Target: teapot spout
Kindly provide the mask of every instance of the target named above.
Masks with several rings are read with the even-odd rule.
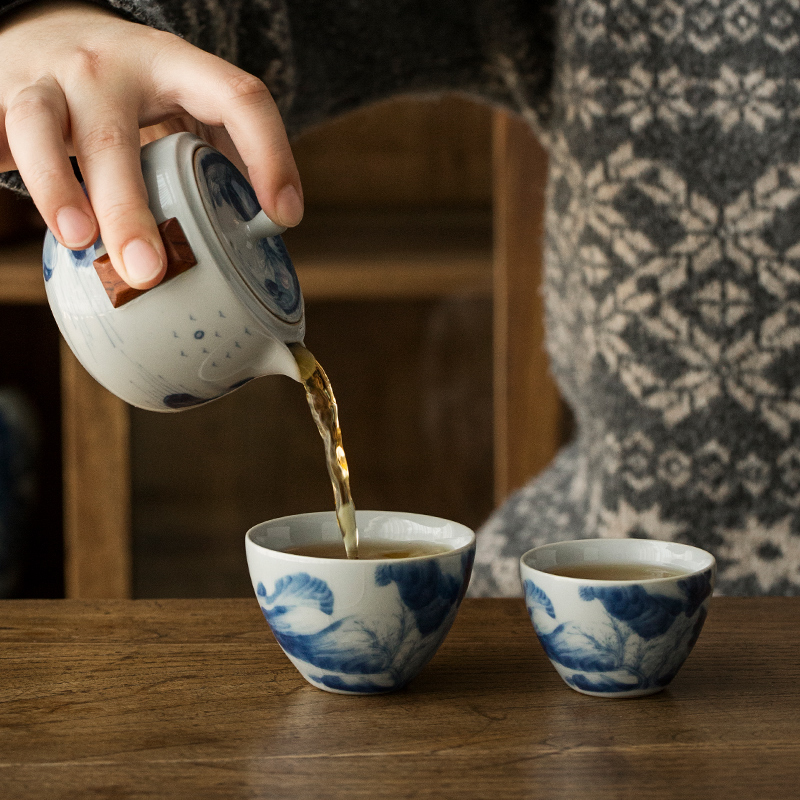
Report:
[[[259,375],[285,375],[298,382],[302,381],[300,369],[292,352],[286,344],[277,339],[273,339],[269,347],[265,348],[258,371]]]

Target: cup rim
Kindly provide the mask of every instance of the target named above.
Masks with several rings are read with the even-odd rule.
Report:
[[[533,573],[546,576],[550,579],[576,583],[600,583],[604,585],[625,584],[652,584],[682,580],[716,569],[716,558],[709,552],[696,546],[682,543],[652,539],[634,539],[618,537],[564,540],[537,546],[526,551],[520,558],[520,571],[527,570]],[[543,569],[533,566],[528,562],[534,555],[543,551],[554,550],[565,546],[585,543],[602,548],[613,546],[608,543],[631,542],[639,542],[644,541],[664,551],[677,548],[686,553],[692,553],[707,561],[704,565],[683,572],[679,575],[663,577],[611,580],[596,578],[581,578],[554,574]]]
[[[294,520],[301,518],[312,518],[327,519],[335,523],[336,515],[334,510],[297,513],[263,521],[251,527],[245,535],[246,545],[288,561],[294,561],[300,563],[373,564],[388,563],[393,564],[427,560],[443,557],[448,557],[466,552],[476,546],[476,534],[472,529],[461,523],[445,518],[422,513],[383,510],[357,509],[355,513],[358,522],[359,517],[389,515],[414,520],[424,519],[433,522],[448,523],[470,538],[465,544],[449,549],[444,552],[426,554],[404,558],[382,558],[336,559],[292,553],[266,546],[253,538],[252,534],[264,526],[271,525],[289,524]]]

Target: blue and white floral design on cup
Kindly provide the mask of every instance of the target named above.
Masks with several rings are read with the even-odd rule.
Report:
[[[667,542],[633,539],[604,539],[555,543],[531,550],[521,558],[521,574],[528,611],[538,637],[550,661],[567,684],[581,693],[609,697],[633,697],[659,692],[673,680],[701,633],[714,583],[715,563],[713,556],[698,548]],[[657,564],[683,571],[678,576],[637,581],[616,581],[566,577],[550,574],[549,569],[585,563],[636,563]]]
[[[249,569],[259,605],[279,645],[299,671],[313,686],[337,693],[360,694],[382,693],[399,689],[414,678],[435,653],[451,627],[468,584],[475,553],[475,533],[456,523],[424,515],[356,512],[361,540],[390,539],[399,542],[436,542],[446,547],[446,552],[404,559],[351,560],[318,558],[282,552],[307,543],[342,542],[333,511],[278,519],[255,527],[245,537]]]

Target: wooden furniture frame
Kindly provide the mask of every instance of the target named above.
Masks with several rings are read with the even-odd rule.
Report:
[[[541,290],[543,279],[543,245],[547,157],[526,123],[505,113],[495,112],[493,123],[494,289],[494,495],[497,504],[547,466],[557,451],[563,438],[564,407],[551,373],[545,347],[544,305]]]
[[[454,234],[452,247],[443,250],[439,241],[434,252],[421,249],[389,255],[380,240],[387,233],[361,224],[348,236],[337,235],[335,242],[349,242],[350,252],[335,252],[322,237],[292,251],[305,296],[312,300],[434,297],[458,292],[494,296],[495,499],[499,502],[543,468],[555,454],[561,440],[562,405],[548,369],[545,351],[542,299],[542,226],[547,157],[522,121],[496,111],[493,126],[494,216],[494,251],[464,246],[463,237]],[[67,598],[125,598],[131,596],[131,516],[130,423],[128,407],[90,378],[63,342],[61,349],[64,491],[65,582]],[[47,302],[41,277],[40,246],[33,244],[0,252],[0,303],[39,304]]]

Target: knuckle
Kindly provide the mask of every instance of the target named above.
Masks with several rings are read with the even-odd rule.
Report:
[[[264,82],[249,73],[239,72],[225,78],[225,89],[227,98],[238,105],[254,105],[272,102],[272,96]]]
[[[105,60],[101,52],[97,49],[84,45],[80,45],[74,48],[70,55],[69,66],[70,71],[76,76],[83,79],[88,78],[98,80],[102,78],[105,64]]]
[[[111,230],[122,234],[122,238],[128,238],[121,232],[126,231],[130,232],[135,226],[136,222],[141,219],[146,208],[140,199],[135,197],[117,198],[113,202],[101,209],[94,209],[102,226],[105,231]],[[113,238],[121,240],[119,235],[115,236],[112,234]]]
[[[288,141],[277,139],[265,143],[261,151],[261,158],[259,162],[248,166],[252,179],[260,179],[272,182],[271,175],[276,180],[280,180],[280,187],[287,182],[299,182],[293,154]]]
[[[26,166],[23,177],[26,184],[30,187],[39,187],[39,190],[60,186],[64,183],[66,177],[62,169],[52,162],[39,161]]]
[[[268,157],[279,163],[282,162],[290,164],[293,168],[294,164],[293,152],[287,139],[281,139],[272,143],[269,149]]]
[[[10,104],[6,111],[6,125],[12,127],[16,125],[23,124],[33,119],[36,119],[47,113],[49,109],[49,104],[46,98],[38,92],[32,89],[28,89],[19,93]]]
[[[119,150],[131,146],[130,138],[120,127],[106,124],[99,124],[88,129],[81,138],[81,148],[87,158],[110,151]]]
[[[145,39],[155,47],[156,53],[168,49],[172,50],[188,46],[191,47],[185,40],[170,32],[147,27],[141,32]]]
[[[158,73],[169,69],[172,61],[177,56],[188,51],[195,51],[194,46],[174,34],[153,28],[146,28],[143,32],[144,40],[148,46],[148,52],[150,59],[151,72]]]

